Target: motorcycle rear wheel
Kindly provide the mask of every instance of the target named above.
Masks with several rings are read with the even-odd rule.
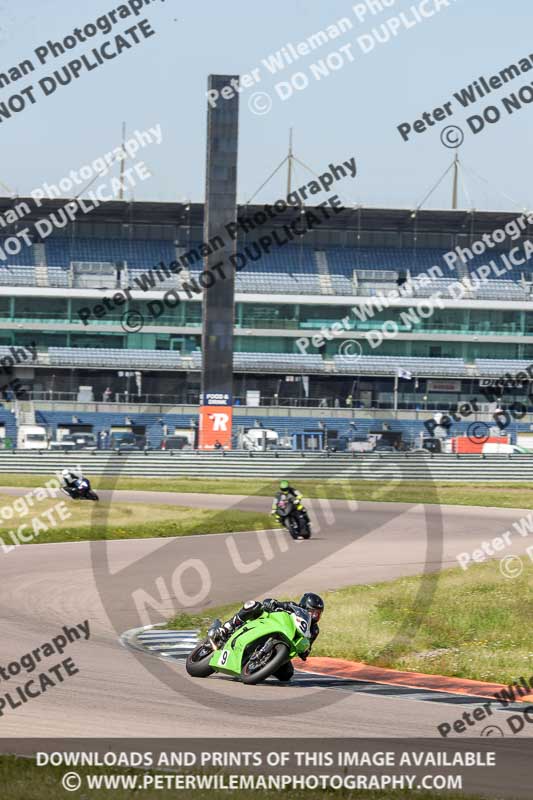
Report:
[[[242,682],[249,685],[254,685],[266,679],[275,673],[283,664],[289,660],[289,649],[287,645],[282,642],[278,642],[273,648],[271,652],[271,657],[266,664],[257,670],[250,672],[249,667],[250,663],[253,659],[249,659],[243,667],[240,676]]]

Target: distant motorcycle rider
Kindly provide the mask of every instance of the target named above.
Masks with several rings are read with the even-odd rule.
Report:
[[[81,473],[72,469],[63,469],[61,475],[62,483],[62,487],[66,490],[68,494],[76,495],[85,490],[90,488],[90,483]]]
[[[299,609],[303,609],[311,615],[310,646],[308,650],[299,656],[302,660],[306,660],[311,650],[312,646],[319,634],[319,628],[318,623],[324,610],[324,602],[320,596],[311,592],[306,592],[301,598],[298,603],[290,601],[286,602],[270,598],[260,601],[255,600],[246,602],[242,608],[216,631],[215,644],[221,645],[240,627],[245,623],[258,618],[264,612],[284,611],[297,613]],[[281,681],[288,681],[293,677],[294,668],[290,660],[273,674]]]
[[[281,480],[279,487],[280,487],[273,500],[271,513],[276,517],[277,521],[281,521],[281,518],[277,512],[277,505],[281,499],[287,499],[293,502],[295,507],[302,515],[307,525],[309,522],[309,518],[306,510],[302,503],[303,495],[297,490],[291,486],[287,480]]]

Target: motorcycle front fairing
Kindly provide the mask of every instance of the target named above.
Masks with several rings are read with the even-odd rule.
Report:
[[[280,499],[277,504],[277,511],[278,515],[284,518],[289,517],[293,513],[294,509],[294,505],[292,501],[285,499]]]
[[[310,644],[309,638],[311,623],[309,615],[304,611],[300,613],[281,611],[265,612],[258,618],[245,623],[235,631],[225,644],[223,649],[215,651],[209,663],[218,672],[239,677],[243,666],[243,657],[247,647],[260,639],[270,637],[283,640],[289,648],[289,659],[309,650]]]

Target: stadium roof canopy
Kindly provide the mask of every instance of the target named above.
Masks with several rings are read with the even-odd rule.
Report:
[[[508,222],[520,216],[520,212],[481,211],[475,210],[419,210],[378,208],[357,206],[347,207],[342,214],[333,215],[321,224],[321,229],[340,230],[389,231],[411,233],[416,229],[420,233],[424,232],[477,234],[503,227]],[[104,203],[84,215],[79,214],[78,219],[93,222],[143,225],[182,226],[198,227],[203,225],[204,215],[204,203],[135,202],[113,201]],[[17,203],[26,203],[32,211],[16,224],[19,228],[25,222],[35,222],[71,202],[72,198],[43,201],[39,208],[32,199],[27,197],[0,197],[0,212],[2,216]],[[293,220],[295,215],[300,213],[300,207],[290,207],[271,221],[273,226],[281,226]],[[239,217],[250,216],[262,210],[262,205],[239,206]],[[9,235],[14,230],[3,226],[0,235]],[[313,211],[313,206],[306,206],[307,210]]]

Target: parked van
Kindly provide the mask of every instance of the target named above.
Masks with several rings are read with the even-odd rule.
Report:
[[[263,428],[251,428],[246,431],[242,437],[242,447],[246,450],[260,451],[277,447],[279,443],[279,434],[274,430]]]
[[[485,443],[483,446],[482,453],[485,454],[532,454],[533,451],[523,447],[516,445],[505,443]]]
[[[46,430],[43,426],[35,425],[21,425],[18,430],[17,445],[18,449],[35,449],[39,450],[48,449],[48,439]]]

